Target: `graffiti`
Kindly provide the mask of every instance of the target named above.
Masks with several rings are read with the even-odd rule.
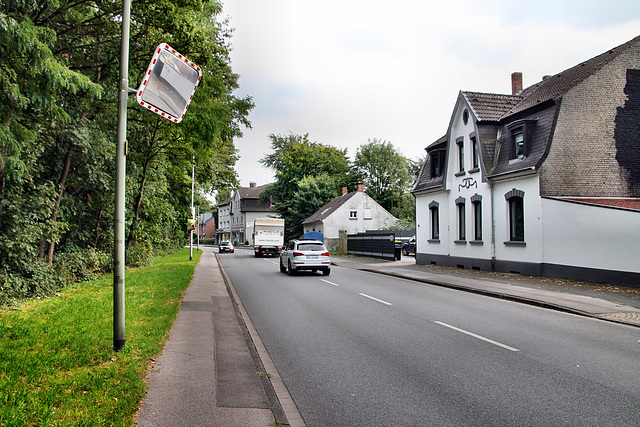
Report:
[[[473,187],[477,188],[477,183],[472,177],[468,177],[464,179],[463,178],[463,183],[458,185],[458,191],[462,190],[460,189],[462,188],[471,189],[469,188]]]

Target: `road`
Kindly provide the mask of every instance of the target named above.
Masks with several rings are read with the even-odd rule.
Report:
[[[254,258],[251,251],[239,249],[235,254],[221,254],[222,263],[261,338],[308,426],[551,426],[555,425],[590,426],[640,426],[640,329],[483,296],[335,266],[330,276],[308,273],[290,277],[279,272],[277,258]]]

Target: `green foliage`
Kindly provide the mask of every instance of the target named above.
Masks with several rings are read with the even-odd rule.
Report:
[[[42,425],[114,425],[119,426],[134,425],[134,417],[144,396],[146,385],[144,379],[151,362],[160,352],[178,312],[182,295],[189,285],[201,252],[194,251],[194,261],[189,261],[189,250],[182,250],[174,255],[157,260],[149,268],[129,270],[127,274],[127,343],[125,349],[117,353],[112,352],[113,322],[113,305],[112,276],[107,276],[64,291],[51,298],[32,301],[13,310],[0,311],[0,346],[2,353],[0,360],[0,425],[15,426]]]
[[[329,202],[339,194],[339,190],[336,181],[326,173],[324,173],[316,177],[311,176],[305,177],[298,182],[298,190],[294,195],[292,206],[289,212],[289,220],[296,224],[300,224],[323,206]],[[302,234],[302,226],[301,226],[296,234]]]
[[[408,193],[410,185],[414,182],[411,172],[411,162],[406,158],[389,142],[371,138],[368,143],[360,146],[357,151],[352,166],[352,175],[354,180],[365,185],[366,193],[395,216],[403,218],[413,218],[415,215],[414,198]]]
[[[122,7],[122,2],[53,0],[37,1],[9,1],[0,3],[0,125],[0,265],[4,288],[13,288],[18,295],[38,294],[42,290],[59,288],[61,283],[84,276],[81,266],[70,267],[79,252],[89,250],[109,254],[113,252],[114,166]],[[183,122],[177,125],[139,108],[133,99],[129,101],[127,134],[128,144],[126,193],[128,260],[137,265],[144,265],[160,250],[167,250],[183,243],[187,235],[187,220],[190,203],[191,169],[195,157],[197,191],[204,193],[237,185],[237,177],[233,167],[239,158],[233,142],[250,124],[247,117],[254,105],[250,97],[238,98],[232,94],[238,87],[238,76],[232,71],[229,56],[231,30],[219,18],[223,7],[218,0],[143,0],[132,3],[129,72],[129,85],[135,87],[141,80],[153,51],[160,42],[167,42],[201,67],[203,76]],[[61,271],[57,284],[50,281],[47,267],[40,267],[40,260]]]
[[[293,238],[300,234],[302,230],[300,217],[292,216],[295,209],[293,205],[295,196],[299,189],[299,183],[306,177],[316,177],[325,173],[334,182],[335,188],[339,188],[347,183],[348,179],[349,164],[345,149],[341,150],[336,148],[309,141],[308,134],[303,136],[292,134],[286,136],[271,134],[270,136],[273,153],[267,155],[259,161],[275,171],[276,182],[260,196],[263,201],[270,198],[277,210],[285,221],[285,239]]]

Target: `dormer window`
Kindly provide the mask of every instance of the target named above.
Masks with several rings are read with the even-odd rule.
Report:
[[[437,151],[433,151],[435,152],[430,153],[431,161],[431,178],[439,177],[442,173],[442,157],[443,157],[441,153]]]
[[[525,157],[524,142],[524,135],[522,130],[518,131],[513,134],[514,152],[514,158],[516,158],[521,159]]]
[[[511,124],[508,126],[510,149],[510,159],[524,159],[529,153],[533,132],[535,128],[536,120],[523,120]]]

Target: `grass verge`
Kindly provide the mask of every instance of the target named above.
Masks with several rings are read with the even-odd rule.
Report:
[[[146,385],[144,378],[151,360],[160,353],[177,314],[184,292],[189,285],[202,251],[194,251],[193,261],[189,261],[189,248],[157,260],[148,267],[127,270],[125,286],[126,324],[126,347],[120,352],[113,352],[113,276],[108,276],[68,288],[51,298],[31,301],[14,310],[0,310],[0,426],[90,426],[100,425],[129,426],[134,423],[134,416],[144,396]]]

